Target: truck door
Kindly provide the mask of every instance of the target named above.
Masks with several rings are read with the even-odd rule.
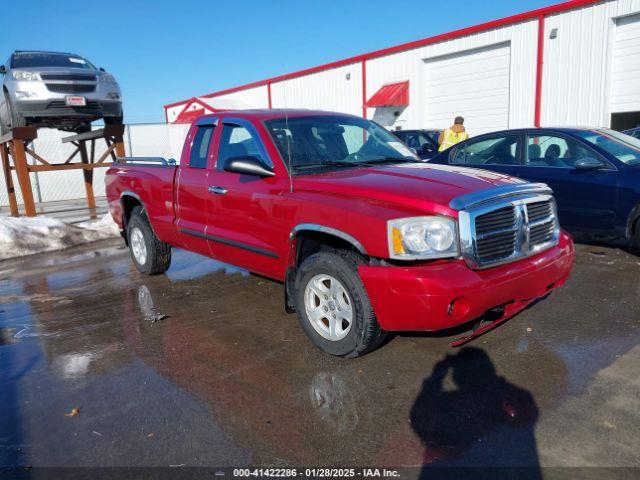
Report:
[[[283,261],[281,249],[283,244],[282,209],[284,200],[282,195],[288,188],[288,181],[281,176],[262,177],[225,171],[225,166],[230,159],[249,156],[258,158],[267,166],[274,167],[255,127],[247,120],[236,118],[225,118],[222,122],[215,167],[208,178],[207,236],[212,255],[222,261],[249,268],[270,277],[277,278],[281,275]]]
[[[206,239],[208,183],[210,171],[208,167],[213,165],[212,156],[212,146],[217,122],[216,118],[207,117],[199,120],[193,125],[186,140],[176,183],[176,226],[178,237],[186,249],[209,256],[210,252],[208,243]]]

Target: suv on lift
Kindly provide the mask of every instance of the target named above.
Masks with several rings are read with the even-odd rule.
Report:
[[[67,131],[83,132],[89,131],[91,122],[102,118],[106,124],[121,124],[123,118],[120,88],[114,77],[102,68],[98,68],[86,59],[76,54],[39,51],[15,51],[4,65],[0,65],[0,72],[3,76],[2,91],[0,98],[0,130],[5,133],[12,128],[30,125],[56,128]]]

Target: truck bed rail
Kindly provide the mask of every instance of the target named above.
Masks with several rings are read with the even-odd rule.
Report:
[[[170,159],[166,159],[163,157],[116,157],[115,163],[132,165],[151,166],[176,166],[176,160],[172,158]]]

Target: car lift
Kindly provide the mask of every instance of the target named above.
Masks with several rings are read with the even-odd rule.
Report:
[[[11,171],[15,170],[23,199],[26,216],[33,217],[37,215],[30,178],[30,172],[83,169],[87,205],[91,212],[91,216],[95,219],[95,210],[96,206],[93,188],[93,172],[95,168],[109,167],[117,157],[125,157],[125,152],[123,140],[124,125],[108,125],[104,128],[63,138],[61,143],[71,143],[76,147],[72,154],[61,163],[52,163],[38,155],[30,145],[33,140],[37,138],[37,127],[15,127],[8,133],[0,137],[0,154],[5,181],[8,194],[11,216],[20,216]],[[96,140],[103,138],[108,148],[96,159]],[[31,156],[39,164],[28,164],[27,155]],[[91,142],[89,155],[86,142]],[[79,161],[73,161],[79,155]],[[106,161],[110,156],[112,161]]]

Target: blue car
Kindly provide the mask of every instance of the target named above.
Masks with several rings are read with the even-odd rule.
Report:
[[[428,163],[456,165],[484,169],[524,178],[530,181],[547,183],[552,189],[557,202],[559,219],[562,226],[572,232],[591,233],[624,238],[640,246],[640,140],[616,131],[604,129],[568,128],[545,128],[510,130],[481,135],[460,143],[433,157]]]

